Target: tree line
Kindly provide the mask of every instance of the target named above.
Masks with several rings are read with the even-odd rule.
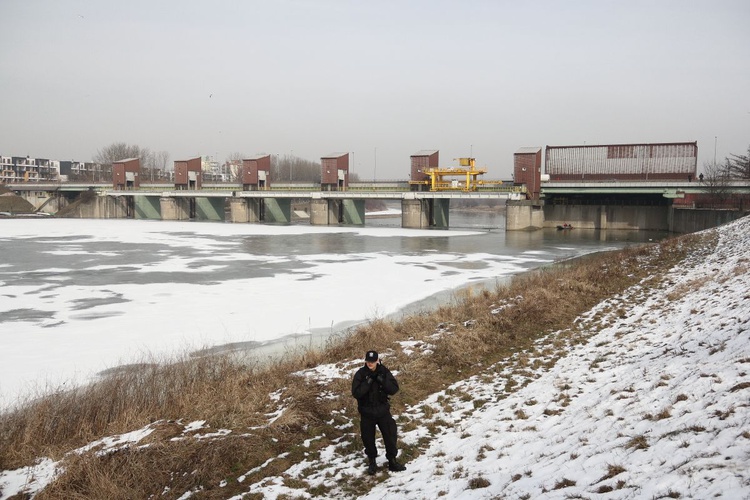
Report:
[[[741,179],[750,179],[750,146],[748,146],[747,155],[737,155],[731,154],[725,160],[724,168],[727,174],[730,178]]]
[[[750,145],[746,155],[740,155],[730,154],[722,163],[714,162],[705,163],[703,167],[704,173],[700,177],[700,182],[704,185],[708,199],[701,201],[701,206],[706,207],[721,208],[744,207],[747,203],[746,197],[736,195],[731,188],[731,180],[750,180]]]

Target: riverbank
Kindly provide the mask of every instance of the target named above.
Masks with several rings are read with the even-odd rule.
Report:
[[[748,383],[748,290],[750,222],[746,218],[722,228],[593,257],[573,265],[545,269],[514,278],[509,286],[470,294],[452,304],[395,321],[376,320],[317,352],[289,355],[270,369],[239,369],[215,357],[127,374],[72,397],[64,394],[1,420],[2,449],[15,451],[0,456],[2,473],[0,483],[34,475],[29,491],[49,485],[39,498],[74,496],[125,498],[167,493],[167,497],[198,494],[213,498],[370,497],[554,498],[609,493],[612,498],[670,496],[674,498],[741,497],[748,495]],[[403,386],[392,405],[399,422],[405,473],[365,477],[354,402],[348,393],[351,375],[360,364],[364,349],[378,349]],[[53,483],[51,473],[56,464],[64,470]],[[17,469],[46,456],[34,469]],[[22,490],[17,480],[2,493]]]

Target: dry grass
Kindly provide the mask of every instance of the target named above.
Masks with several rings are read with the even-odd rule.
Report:
[[[703,277],[703,278],[691,280],[690,282],[683,283],[677,286],[674,290],[667,294],[667,298],[671,301],[676,301],[688,294],[695,292],[705,285],[711,279],[707,277]]]
[[[486,488],[491,485],[490,481],[485,478],[481,477],[476,477],[469,480],[468,487],[470,489],[477,489]]]
[[[630,439],[624,446],[627,450],[631,448],[637,450],[648,449],[649,447],[648,439],[643,435],[639,435]]]
[[[413,315],[400,321],[375,320],[329,342],[324,350],[290,354],[263,366],[246,366],[224,356],[188,358],[169,363],[151,361],[110,375],[106,380],[74,391],[53,393],[28,402],[16,411],[0,415],[0,471],[31,464],[40,456],[59,457],[94,440],[157,423],[158,431],[148,438],[151,446],[125,449],[105,455],[87,453],[67,455],[64,474],[37,498],[177,498],[188,490],[200,490],[198,498],[223,498],[246,491],[247,485],[284,470],[344,436],[341,454],[359,453],[355,400],[349,396],[350,380],[328,382],[324,389],[342,397],[319,398],[322,389],[316,382],[292,373],[326,363],[341,363],[361,358],[363,350],[372,349],[387,353],[388,367],[398,371],[402,390],[393,402],[394,414],[402,414],[405,405],[419,405],[427,397],[451,383],[482,372],[489,364],[531,347],[536,340],[550,332],[571,327],[576,317],[596,304],[653,274],[658,281],[658,270],[667,270],[682,259],[690,246],[708,244],[697,236],[686,236],[649,246],[633,247],[617,252],[594,256],[518,276],[509,285],[490,292],[456,298],[452,304]],[[172,439],[192,420],[206,420],[211,427],[231,430],[230,435],[209,439]],[[403,340],[423,341],[431,345],[431,353],[405,355],[397,342]],[[346,490],[354,495],[366,491],[371,482],[352,480]],[[405,447],[403,454],[405,461],[421,452],[416,447]],[[638,449],[648,445],[636,438],[625,446]],[[284,412],[269,426],[268,415],[282,408]],[[307,448],[301,444],[312,437],[318,438]],[[497,304],[510,304],[497,311]],[[246,474],[242,484],[236,479]]]
[[[620,474],[626,472],[626,469],[622,466],[618,465],[608,464],[607,468],[607,472],[598,482],[604,481],[610,479],[611,479]]]
[[[576,482],[572,480],[565,478],[561,480],[556,482],[553,488],[553,490],[557,490],[565,488],[572,487],[576,485]]]

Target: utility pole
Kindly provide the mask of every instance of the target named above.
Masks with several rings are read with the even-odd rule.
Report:
[[[715,141],[714,158],[714,167],[716,164],[717,146],[717,136],[715,136]]]

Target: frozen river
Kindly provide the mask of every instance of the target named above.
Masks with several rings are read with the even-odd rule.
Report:
[[[548,231],[504,233],[502,214],[452,215],[450,231],[400,229],[398,218],[368,221],[367,228],[257,225],[243,224],[130,220],[30,219],[0,219],[0,408],[11,406],[18,398],[40,390],[89,381],[101,371],[124,364],[164,359],[199,350],[276,344],[284,338],[307,343],[355,322],[397,314],[405,308],[424,307],[449,297],[452,290],[475,283],[485,284],[551,262],[624,245],[657,236],[626,232]]]

